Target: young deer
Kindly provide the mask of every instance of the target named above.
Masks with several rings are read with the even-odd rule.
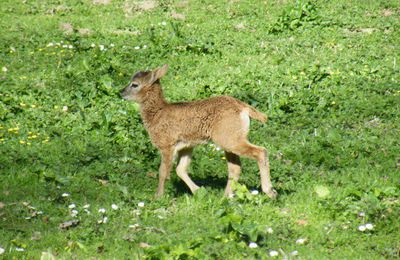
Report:
[[[254,145],[248,142],[247,138],[250,122],[250,117],[266,123],[267,117],[252,107],[234,98],[227,96],[222,96],[190,102],[168,103],[164,98],[160,82],[160,78],[164,76],[168,69],[168,64],[151,71],[141,71],[136,73],[127,87],[120,92],[123,99],[135,101],[139,104],[142,118],[152,142],[160,151],[162,158],[159,173],[159,182],[156,196],[163,196],[165,180],[169,178],[174,158],[178,156],[177,174],[187,185],[193,194],[199,188],[188,175],[187,170],[191,160],[193,147],[199,144],[212,141],[224,149],[228,165],[229,176],[225,192],[227,196],[232,195],[231,183],[238,180],[241,170],[240,155],[257,160],[260,172],[262,191],[272,199],[278,195],[272,187],[270,178],[268,154],[265,148]]]

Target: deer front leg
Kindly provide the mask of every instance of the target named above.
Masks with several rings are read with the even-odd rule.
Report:
[[[173,159],[173,154],[172,149],[168,149],[166,150],[162,150],[161,153],[161,164],[159,170],[159,182],[156,197],[161,197],[164,193],[165,180],[167,179],[171,170]]]

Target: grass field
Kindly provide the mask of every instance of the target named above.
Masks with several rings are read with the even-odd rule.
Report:
[[[0,7],[0,258],[9,259],[259,259],[394,259],[400,257],[400,4],[398,0],[268,1],[194,1],[72,0],[26,1],[3,0]],[[270,151],[272,181],[280,196],[274,202],[260,193],[258,169],[254,161],[244,159],[240,183],[235,185],[236,196],[230,200],[222,197],[228,176],[223,152],[210,144],[196,148],[190,171],[193,181],[204,187],[193,196],[175,173],[167,184],[167,195],[159,200],[154,198],[160,159],[143,126],[137,106],[121,99],[119,93],[135,71],[158,67],[168,63],[171,68],[162,81],[167,101],[194,100],[223,94],[233,96],[252,105],[270,117],[265,125],[252,120],[250,140]]]

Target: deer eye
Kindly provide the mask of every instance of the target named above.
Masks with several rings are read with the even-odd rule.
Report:
[[[135,83],[131,83],[130,86],[133,88],[137,88],[139,85]]]

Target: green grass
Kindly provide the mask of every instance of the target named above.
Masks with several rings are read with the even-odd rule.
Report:
[[[94,4],[89,0],[16,1],[4,0],[0,6],[0,128],[0,247],[6,251],[0,256],[9,259],[37,259],[41,257],[121,259],[260,259],[269,258],[273,249],[280,258],[327,259],[392,259],[400,257],[400,136],[399,129],[400,107],[400,19],[399,1],[227,1],[157,1],[154,8],[144,11],[143,2],[128,0],[112,0],[110,4]],[[121,99],[118,94],[135,71],[157,67],[166,63],[171,67],[162,82],[167,99],[171,101],[193,100],[223,94],[234,96],[268,114],[270,121],[264,125],[252,121],[250,140],[269,149],[273,183],[280,196],[274,202],[261,195],[250,195],[249,190],[260,189],[256,162],[244,159],[242,175],[233,200],[222,197],[227,178],[226,163],[221,152],[208,145],[196,148],[190,171],[194,181],[205,187],[193,196],[174,173],[167,185],[167,196],[158,200],[153,197],[157,184],[158,152],[151,144],[135,105]],[[67,230],[59,229],[60,224],[73,219],[80,221],[78,225]],[[373,223],[373,230],[359,231],[359,226]],[[79,213],[74,218],[69,207],[73,202]],[[172,13],[184,14],[184,20],[173,18]],[[258,248],[249,248],[249,242],[257,242]],[[302,238],[306,243],[295,243]],[[83,207],[90,204],[87,213]],[[298,256],[290,255],[296,249]]]

